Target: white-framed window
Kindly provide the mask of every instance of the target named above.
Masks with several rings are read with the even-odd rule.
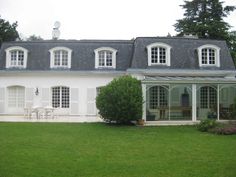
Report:
[[[69,108],[70,106],[70,91],[69,87],[59,86],[57,87],[53,87],[52,90],[52,107],[55,108]]]
[[[96,87],[96,95],[97,97],[100,93],[102,87]]]
[[[199,66],[201,67],[208,66],[213,66],[220,67],[220,48],[214,45],[207,44],[207,45],[200,46],[198,49]]]
[[[166,88],[159,86],[154,86],[150,88],[149,103],[149,109],[156,109],[158,107],[164,107],[168,106],[168,90]]]
[[[16,46],[12,46],[14,47],[10,47],[5,50],[6,52],[6,68],[12,68],[10,67],[17,68],[26,68],[27,64],[28,52],[28,50],[22,47]]]
[[[208,108],[208,109],[216,107],[217,103],[217,92],[215,88],[207,86],[203,87],[201,87],[200,90],[200,107],[203,108]]]
[[[8,87],[8,107],[11,108],[24,108],[25,104],[25,88],[21,86],[12,86]]]
[[[157,65],[163,65],[170,66],[171,61],[170,60],[170,54],[171,46],[168,45],[164,43],[153,43],[147,46],[148,56],[148,66]]]
[[[72,50],[68,48],[64,47],[56,47],[54,48],[53,48],[49,50],[50,54],[50,67],[53,68],[71,68],[71,56]]]
[[[117,50],[109,47],[102,47],[94,50],[95,54],[95,68],[116,68],[116,54]]]

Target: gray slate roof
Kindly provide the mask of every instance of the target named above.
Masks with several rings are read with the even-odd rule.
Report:
[[[55,47],[66,47],[72,49],[71,70],[95,70],[95,55],[94,50],[100,47],[111,47],[117,50],[117,54],[116,59],[117,61],[116,66],[116,70],[125,70],[129,67],[133,49],[133,41],[120,41],[122,40],[113,41],[85,40],[78,41],[74,40],[60,40],[56,41],[50,40],[49,41],[29,42],[13,42],[3,43],[0,54],[0,68],[2,71],[5,67],[6,55],[5,49],[9,47],[16,46],[20,46],[27,49],[29,53],[28,52],[27,70],[50,70],[50,55],[49,50]]]
[[[172,37],[139,37],[134,40],[55,40],[49,40],[33,42],[9,42],[3,43],[0,52],[0,70],[5,70],[6,60],[6,56],[5,49],[14,46],[20,46],[25,48],[29,51],[28,55],[27,68],[26,70],[50,70],[50,56],[49,49],[56,47],[66,47],[72,50],[71,71],[82,71],[95,70],[95,55],[94,50],[100,47],[111,47],[117,50],[116,62],[116,71],[124,71],[130,68],[133,69],[172,69],[200,69],[198,63],[197,48],[206,44],[212,44],[220,47],[220,61],[221,65],[220,68],[206,68],[213,70],[233,70],[235,69],[233,61],[231,57],[225,41],[196,39]],[[147,66],[147,50],[146,46],[156,42],[160,42],[165,43],[171,46],[171,67],[163,66]]]
[[[159,69],[164,69],[162,68],[169,69],[167,68],[174,69],[207,69],[233,70],[235,69],[233,61],[228,48],[225,41],[213,40],[195,39],[191,38],[167,37],[140,37],[135,39],[134,46],[134,51],[131,68],[148,69],[154,68]],[[147,59],[147,51],[146,46],[155,42],[159,42],[167,44],[171,46],[171,67],[165,66],[148,66]],[[208,68],[204,67],[205,68],[199,68],[199,64],[198,57],[197,48],[206,44],[210,44],[218,46],[220,49],[220,68],[211,68],[213,67]]]

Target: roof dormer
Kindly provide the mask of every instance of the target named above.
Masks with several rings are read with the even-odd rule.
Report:
[[[95,54],[95,68],[114,68],[115,70],[116,66],[116,56],[117,50],[113,48],[109,47],[102,47],[98,48],[94,50]]]
[[[14,47],[10,47],[5,50],[6,52],[6,68],[26,68],[27,64],[28,52],[28,50],[22,47],[18,46],[12,46]]]
[[[72,50],[66,47],[55,47],[49,50],[50,54],[50,68],[71,68],[71,58]]]
[[[198,52],[199,66],[202,67],[210,67],[214,66],[216,67],[220,67],[220,48],[217,46],[210,44],[205,44],[207,45],[203,45],[197,48]]]
[[[157,65],[163,65],[170,66],[170,52],[171,46],[168,45],[168,44],[157,42],[158,43],[153,43],[147,46],[148,54],[148,66]]]

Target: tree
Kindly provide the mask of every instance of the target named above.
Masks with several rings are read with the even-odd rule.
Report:
[[[44,39],[39,36],[33,35],[32,35],[28,37],[27,40],[28,41],[42,41]]]
[[[180,5],[185,9],[185,13],[184,14],[185,18],[176,21],[178,22],[173,26],[175,26],[175,30],[179,33],[178,36],[182,36],[185,34],[191,34],[196,35],[200,38],[206,38],[215,39],[228,40],[229,36],[228,29],[229,31],[230,25],[223,20],[223,18],[228,16],[230,12],[235,10],[235,6],[227,6],[223,7],[223,3],[218,0],[193,0],[191,1],[185,1],[185,5]]]
[[[235,65],[236,65],[236,34],[230,34],[229,43],[229,45],[232,58],[233,57]]]
[[[16,29],[18,25],[17,22],[15,22],[12,24],[11,24],[7,21],[6,21],[0,17],[0,47],[2,43],[2,42],[9,41],[15,41],[18,37],[19,39],[19,35],[17,30]]]
[[[229,48],[234,61],[236,61],[236,41],[234,36],[230,35],[229,30],[231,26],[222,19],[227,17],[230,13],[236,9],[236,6],[227,6],[223,7],[223,3],[218,0],[193,0],[191,1],[185,1],[185,5],[180,5],[186,10],[184,14],[185,18],[178,20],[174,26],[176,31],[179,32],[177,36],[181,36],[189,34],[196,35],[200,38],[202,38],[224,40],[226,41]]]
[[[138,80],[129,76],[124,76],[117,79],[115,79],[106,86],[102,88],[99,94],[96,99],[96,103],[98,110],[99,108],[99,113],[103,119],[107,122],[125,123],[129,123],[132,121],[134,121],[142,118],[142,105],[143,103],[142,98],[142,94],[141,81]]]

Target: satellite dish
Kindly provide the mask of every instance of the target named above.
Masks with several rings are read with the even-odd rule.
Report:
[[[57,21],[54,23],[54,27],[58,29],[60,26],[61,25],[59,21]]]

